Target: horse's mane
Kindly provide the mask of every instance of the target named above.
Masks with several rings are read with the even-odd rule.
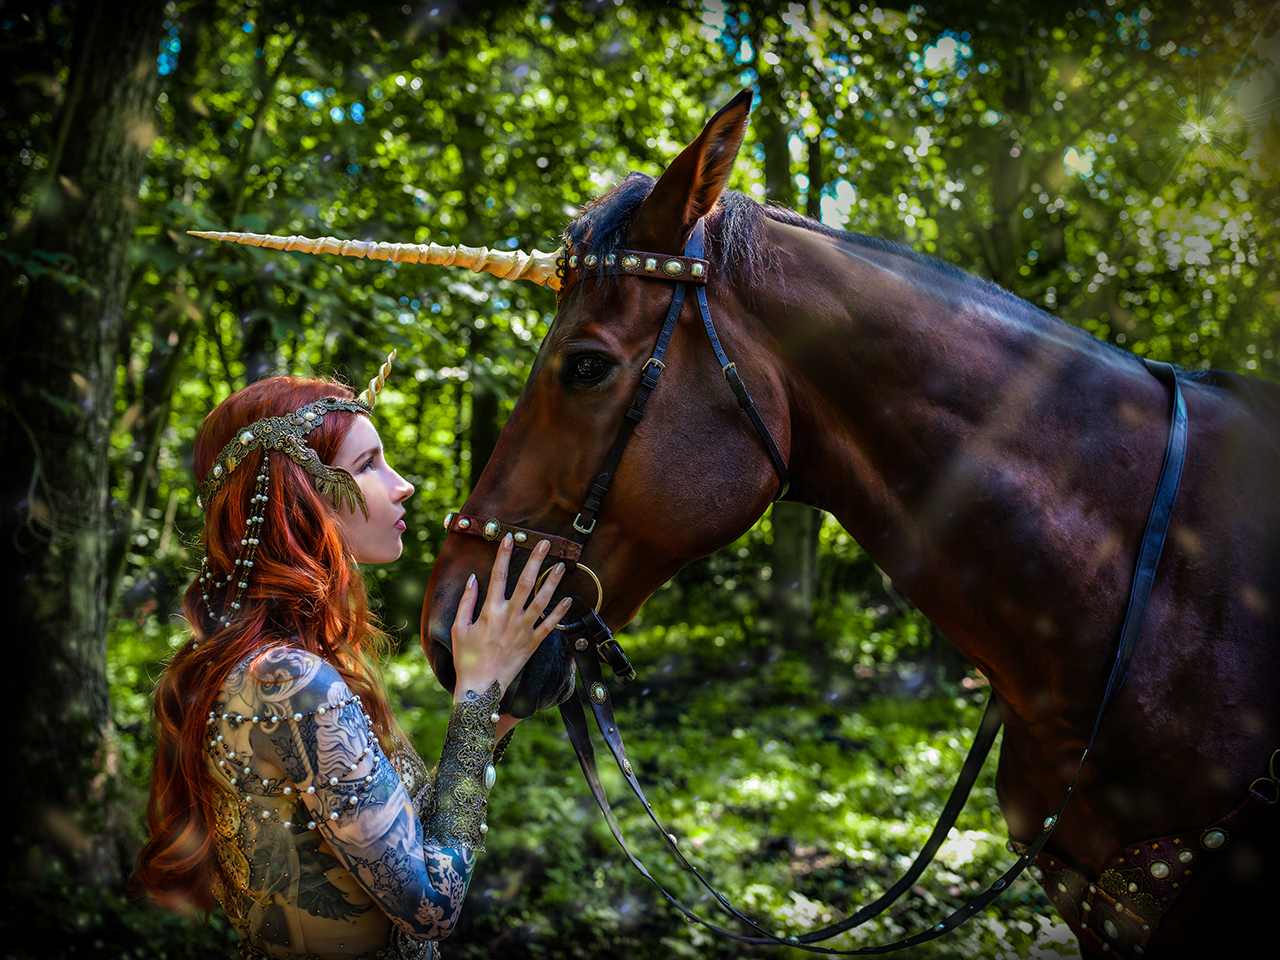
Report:
[[[975,294],[1017,304],[1055,323],[1064,322],[993,282],[970,273],[951,262],[917,252],[909,247],[875,236],[832,228],[781,205],[760,203],[739,191],[725,191],[717,205],[717,226],[708,236],[708,245],[736,283],[753,291],[772,259],[770,246],[757,241],[766,219],[788,224],[835,240],[838,244],[885,252],[930,269],[946,277],[971,285]],[[634,171],[619,184],[590,203],[565,229],[565,247],[600,256],[601,260],[625,246],[626,229],[639,206],[652,190],[657,179]]]
[[[739,191],[725,191],[718,203],[718,227],[707,236],[711,252],[724,264],[730,278],[750,291],[755,289],[771,259],[772,248],[757,241],[766,218],[825,236],[844,246],[859,247],[892,254],[965,284],[976,296],[1019,306],[1021,310],[1054,325],[1065,327],[1103,347],[1137,362],[1140,358],[1116,345],[1098,339],[989,280],[972,274],[951,262],[920,253],[908,247],[879,237],[832,228],[783,206],[760,203]],[[657,179],[634,171],[619,184],[587,205],[565,230],[565,247],[604,257],[624,247],[626,229],[639,206],[652,190]],[[1257,412],[1280,423],[1280,387],[1250,378],[1215,370],[1182,372],[1186,378],[1231,392]]]

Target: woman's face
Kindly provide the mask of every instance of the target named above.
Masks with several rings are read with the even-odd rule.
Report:
[[[401,535],[405,530],[403,502],[414,492],[414,487],[387,464],[378,431],[367,417],[357,415],[330,465],[348,470],[355,478],[368,506],[368,518],[357,508],[353,509],[344,503],[337,515],[356,560],[363,563],[386,563],[397,559],[402,551]]]

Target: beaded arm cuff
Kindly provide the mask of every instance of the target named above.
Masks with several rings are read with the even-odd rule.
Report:
[[[424,838],[445,847],[467,846],[477,851],[485,851],[484,836],[487,832],[487,796],[496,778],[493,761],[501,688],[496,680],[486,692],[453,706],[441,759],[434,773],[434,802],[424,824]]]

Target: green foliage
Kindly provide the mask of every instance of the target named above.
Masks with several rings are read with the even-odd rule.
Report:
[[[400,350],[397,372],[379,404],[378,426],[396,465],[415,485],[404,559],[370,574],[376,602],[405,649],[388,669],[418,744],[430,754],[447,708],[417,652],[418,609],[442,535],[438,519],[464,501],[488,431],[509,412],[555,309],[550,292],[440,269],[313,257],[193,241],[184,231],[203,228],[552,249],[568,217],[632,168],[656,175],[717,105],[748,83],[766,90],[730,186],[764,198],[765,126],[782,125],[792,200],[835,226],[886,236],[984,275],[1105,340],[1155,358],[1276,378],[1278,134],[1273,101],[1276,22],[1258,0],[956,3],[900,9],[855,3],[480,3],[184,2],[168,4],[153,127],[156,139],[140,184],[127,329],[120,355],[111,501],[116,543],[109,664],[117,737],[110,797],[139,840],[149,758],[147,694],[180,626],[167,621],[197,561],[201,521],[189,468],[193,433],[208,409],[253,378],[282,371],[367,379],[388,347]],[[629,742],[659,808],[713,877],[753,912],[789,929],[813,928],[884,888],[927,832],[976,717],[970,687],[936,663],[938,637],[830,519],[821,528],[815,652],[780,650],[758,626],[772,536],[768,515],[735,545],[691,566],[653,598],[626,638],[644,679],[618,692]],[[737,956],[740,952],[675,919],[619,857],[552,720],[524,723],[494,798],[494,830],[455,956]],[[57,112],[69,89],[74,18],[65,3],[31,3],[29,15],[0,17],[0,44],[13,82],[1,117],[0,278],[18,298],[39,275],[77,286],[76,266],[40,251],[32,230],[58,143]],[[889,938],[929,922],[995,869],[1004,832],[986,779],[925,887],[866,937]],[[1020,885],[966,931],[918,952],[918,956],[1051,956],[1062,936],[1033,886]],[[91,937],[124,922],[133,956],[187,955],[226,936],[64,890],[89,934],[78,956],[95,955]],[[618,799],[620,818],[643,858],[689,898],[699,893],[673,870],[635,804]]]

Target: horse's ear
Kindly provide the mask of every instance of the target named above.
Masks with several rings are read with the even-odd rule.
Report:
[[[679,254],[696,221],[711,211],[725,189],[734,162],[745,135],[754,90],[748,87],[737,95],[710,119],[699,136],[672,162],[635,214],[627,232],[627,245],[633,248],[662,253]]]

